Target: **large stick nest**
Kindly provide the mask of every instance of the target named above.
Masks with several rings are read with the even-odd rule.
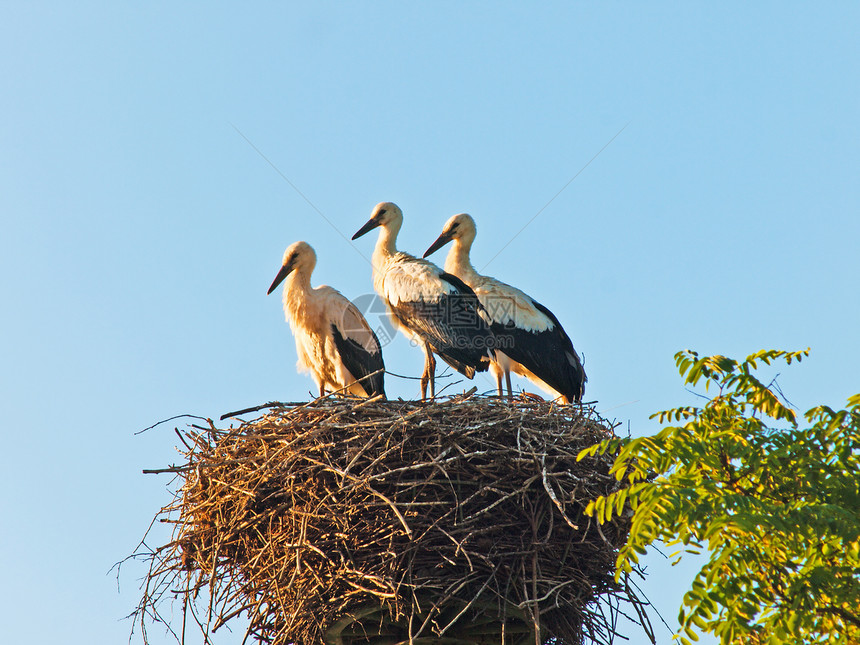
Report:
[[[641,605],[627,583],[614,581],[615,558],[629,531],[625,519],[602,525],[583,513],[588,501],[620,485],[609,472],[612,456],[596,456],[577,461],[579,451],[612,435],[612,427],[589,410],[526,399],[513,404],[490,398],[461,396],[434,402],[327,400],[277,407],[263,417],[228,428],[192,426],[180,432],[186,464],[161,470],[178,474],[181,484],[173,504],[162,509],[157,519],[175,524],[171,542],[147,553],[151,566],[137,613],[145,633],[145,621],[161,621],[163,601],[177,597],[182,603],[182,627],[167,626],[183,642],[187,622],[195,621],[206,635],[227,623],[248,627],[244,637],[275,645],[340,645],[529,643],[553,641],[559,645],[612,642],[619,603],[629,602],[642,622]]]

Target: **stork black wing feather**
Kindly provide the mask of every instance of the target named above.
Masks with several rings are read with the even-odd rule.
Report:
[[[455,369],[469,378],[473,377],[475,371],[486,371],[489,366],[489,358],[494,344],[492,331],[478,312],[481,306],[475,293],[457,277],[443,272],[440,277],[457,290],[441,296],[434,302],[419,301],[401,301],[391,309],[402,324],[430,345],[432,351]]]
[[[525,367],[548,385],[572,401],[580,401],[584,393],[584,387],[587,377],[579,357],[573,346],[572,342],[553,313],[538,302],[532,300],[533,305],[553,322],[553,328],[542,331],[530,331],[517,327],[514,320],[506,324],[494,323],[490,326],[497,338],[499,349],[511,358]]]
[[[376,335],[372,330],[368,330],[373,336],[378,351],[370,352],[352,338],[344,337],[336,325],[332,322],[331,327],[335,345],[343,363],[352,375],[357,379],[367,395],[371,397],[381,394],[384,396],[384,364],[380,344]]]

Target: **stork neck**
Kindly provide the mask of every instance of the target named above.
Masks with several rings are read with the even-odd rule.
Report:
[[[479,276],[470,262],[470,251],[471,243],[465,244],[459,239],[455,239],[447,256],[444,267],[446,272],[454,275],[462,279],[468,284],[473,280]]]
[[[386,226],[380,227],[379,237],[378,237],[374,252],[374,258],[378,257],[382,259],[389,257],[396,254],[396,241],[400,227],[399,223],[393,226]]]
[[[287,278],[285,282],[285,287],[284,291],[285,295],[289,292],[308,292],[312,290],[310,282],[310,275],[306,271],[298,270],[294,270]]]
[[[282,301],[287,320],[294,326],[295,320],[307,317],[309,310],[313,310],[315,305],[314,292],[310,284],[310,275],[304,271],[298,270],[290,274],[284,282]]]

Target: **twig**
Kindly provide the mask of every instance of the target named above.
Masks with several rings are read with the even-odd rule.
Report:
[[[165,423],[172,421],[176,419],[185,418],[191,418],[205,421],[209,421],[209,418],[188,414],[181,414],[159,421],[152,425],[134,433],[135,436],[143,433]]]

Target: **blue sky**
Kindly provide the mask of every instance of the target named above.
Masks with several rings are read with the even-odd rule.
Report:
[[[176,460],[170,425],[135,437],[135,431],[177,413],[211,416],[264,401],[305,399],[314,384],[295,372],[295,348],[276,296],[265,295],[287,245],[303,238],[318,251],[314,284],[330,283],[352,299],[371,292],[369,238],[347,243],[378,201],[395,201],[406,214],[399,248],[423,253],[451,214],[469,211],[479,224],[473,262],[484,271],[525,290],[556,313],[586,360],[589,400],[635,435],[655,431],[650,413],[694,400],[678,379],[671,357],[683,348],[738,357],[762,348],[812,349],[809,360],[780,374],[780,386],[801,411],[820,402],[838,406],[857,390],[860,175],[860,94],[857,89],[860,13],[857,4],[748,3],[546,3],[537,8],[518,3],[259,3],[252,8],[224,3],[9,3],[0,8],[0,211],[3,215],[0,261],[5,307],[0,323],[0,386],[5,420],[0,573],[0,621],[4,642],[30,642],[35,624],[43,642],[126,642],[141,570],[128,565],[118,586],[108,567],[132,551],[155,511],[169,499],[166,480],[140,473]],[[692,568],[668,568],[655,557],[645,590],[672,623]],[[399,374],[420,375],[423,355],[400,337],[385,348],[386,365]],[[388,377],[389,395],[415,398],[417,384]],[[156,630],[152,643],[170,642]]]

